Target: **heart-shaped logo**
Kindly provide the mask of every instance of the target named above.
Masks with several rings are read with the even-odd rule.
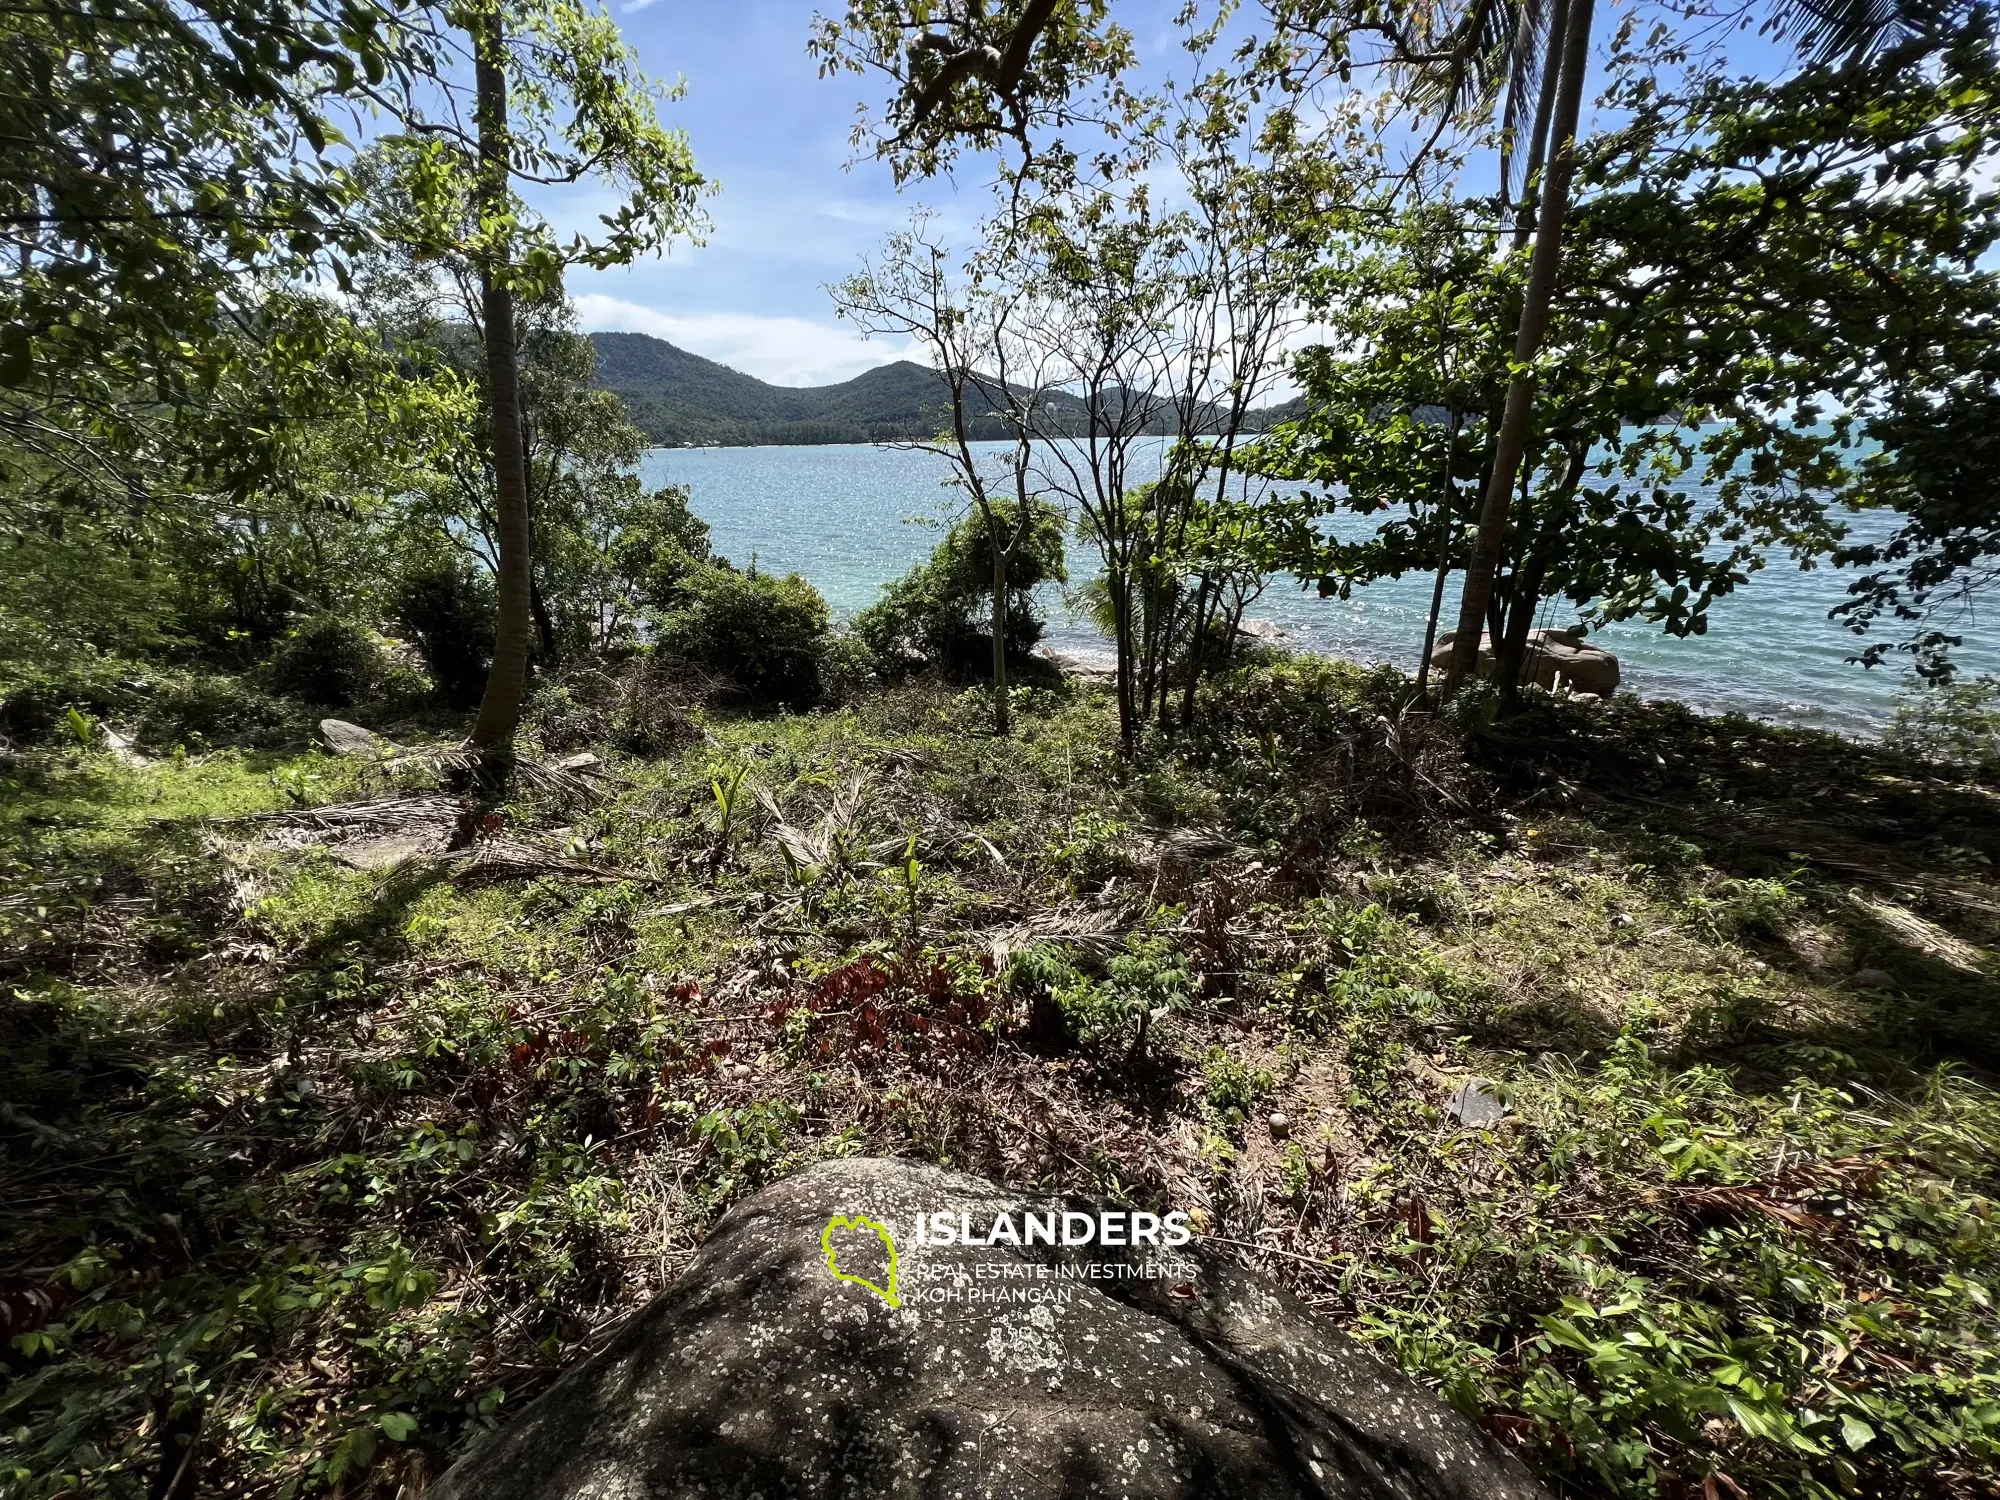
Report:
[[[863,1287],[879,1296],[892,1308],[900,1308],[902,1304],[898,1292],[898,1254],[892,1235],[885,1225],[865,1216],[837,1215],[829,1219],[821,1235],[821,1245],[827,1268],[836,1279]],[[862,1232],[872,1236],[886,1252],[887,1269],[883,1284],[841,1267],[835,1237],[837,1231]]]

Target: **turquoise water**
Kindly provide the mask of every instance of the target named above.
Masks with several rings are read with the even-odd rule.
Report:
[[[736,562],[805,575],[843,618],[874,601],[881,587],[924,557],[959,506],[942,461],[929,455],[866,445],[652,450],[641,463],[647,482],[687,484],[695,511],[711,525],[714,548]],[[1843,598],[1850,573],[1824,568],[1802,573],[1781,556],[1711,612],[1708,635],[1682,640],[1637,622],[1606,627],[1596,638],[1620,657],[1624,687],[1648,698],[1676,698],[1707,711],[1726,711],[1865,735],[1880,730],[1900,683],[1897,666],[1867,670],[1847,662],[1857,640],[1825,617]],[[1372,584],[1348,601],[1321,600],[1289,578],[1276,579],[1247,613],[1281,626],[1285,645],[1366,661],[1389,661],[1413,670],[1421,645],[1432,579],[1414,576]],[[1071,618],[1051,590],[1049,644],[1073,655],[1109,660],[1108,643],[1085,621]],[[1967,627],[1963,667],[1989,672],[2000,666],[2000,631]],[[1096,571],[1087,548],[1072,546],[1072,582]],[[1856,530],[1888,531],[1891,517],[1853,517]],[[1456,599],[1457,578],[1447,591],[1447,617]],[[1364,528],[1360,518],[1342,517],[1342,527]]]

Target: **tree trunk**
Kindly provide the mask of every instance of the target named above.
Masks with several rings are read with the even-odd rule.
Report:
[[[1539,198],[1539,213],[1530,270],[1513,356],[1514,372],[1511,377],[1476,536],[1461,597],[1459,628],[1443,692],[1449,697],[1475,669],[1480,634],[1492,595],[1495,575],[1505,541],[1510,503],[1532,424],[1534,392],[1533,364],[1546,331],[1560,264],[1562,232],[1575,156],[1575,138],[1589,53],[1594,0],[1571,0],[1562,45],[1559,82],[1553,122],[1554,149]]]
[[[523,452],[513,292],[505,279],[508,269],[498,246],[482,246],[481,280],[491,440],[495,475],[498,622],[491,670],[469,741],[479,751],[505,755],[521,718],[532,633],[532,578],[527,486]],[[482,219],[492,222],[504,217],[509,185],[506,80],[502,62],[502,23],[497,6],[474,23],[476,98],[480,167],[478,194]]]
[[[1010,711],[1005,653],[1006,602],[1008,568],[1008,551],[997,544],[997,520],[989,515],[989,538],[992,566],[993,607],[992,616],[992,646],[995,729],[997,736],[1007,736],[1010,731]],[[1024,527],[1028,521],[1024,515],[1019,523]]]
[[[531,571],[531,613],[534,623],[537,641],[545,671],[557,663],[559,656],[559,647],[552,615],[547,606],[545,596],[538,582],[533,580]]]
[[[1453,412],[1440,500],[1441,537],[1433,592],[1415,687],[1416,698],[1421,702],[1426,695],[1443,596],[1449,572],[1454,526],[1455,486],[1453,477],[1461,424],[1460,414]]]
[[[1538,546],[1524,565],[1516,570],[1504,637],[1496,643],[1494,678],[1501,686],[1503,704],[1510,709],[1518,702],[1528,638],[1539,602],[1547,565],[1547,549]]]
[[[537,565],[540,554],[535,537],[535,516],[537,505],[534,489],[533,445],[530,430],[530,420],[524,413],[522,421],[522,459],[528,523],[528,554],[530,561],[530,601],[541,665],[551,669],[558,661],[560,653],[554,623],[540,579],[542,571]]]
[[[1186,668],[1186,678],[1182,689],[1179,727],[1183,730],[1191,729],[1194,724],[1200,678],[1206,664],[1206,642],[1216,600],[1220,595],[1221,585],[1214,582],[1211,573],[1205,570],[1200,576],[1193,609],[1193,625]]]
[[[1551,54],[1546,62],[1536,110],[1513,238],[1513,249],[1524,249],[1534,227],[1540,191],[1536,179],[1546,163],[1548,140],[1561,71],[1559,59],[1566,32],[1569,0],[1555,0],[1550,19]]]

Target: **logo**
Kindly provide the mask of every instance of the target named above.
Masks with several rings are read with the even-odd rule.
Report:
[[[886,1226],[866,1216],[835,1215],[825,1224],[820,1243],[828,1270],[838,1280],[858,1285],[880,1296],[890,1308],[900,1308],[902,1303],[898,1290],[898,1252],[892,1235]],[[836,1231],[866,1231],[877,1237],[887,1254],[886,1287],[863,1276],[840,1268],[838,1249],[834,1242]]]

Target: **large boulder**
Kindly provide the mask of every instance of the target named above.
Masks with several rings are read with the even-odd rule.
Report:
[[[1523,679],[1552,691],[1563,684],[1573,691],[1591,693],[1606,699],[1614,694],[1620,682],[1620,665],[1614,653],[1589,643],[1581,627],[1530,630],[1523,662]],[[1439,636],[1430,659],[1433,670],[1447,669],[1458,633],[1453,629]],[[1491,677],[1496,659],[1490,636],[1481,636],[1477,660],[1477,676]]]
[[[766,1189],[725,1215],[679,1280],[633,1320],[606,1350],[573,1371],[442,1477],[430,1500],[664,1500],[668,1497],[1130,1497],[1395,1497],[1399,1500],[1545,1500],[1544,1492],[1510,1455],[1431,1392],[1389,1368],[1267,1279],[1174,1239],[1179,1227],[1093,1201],[1027,1199],[976,1179],[901,1160],[861,1159],[825,1163]],[[918,1215],[931,1235],[947,1224],[995,1245],[917,1243]],[[1042,1226],[1074,1238],[1145,1239],[1143,1246],[1041,1243]]]

